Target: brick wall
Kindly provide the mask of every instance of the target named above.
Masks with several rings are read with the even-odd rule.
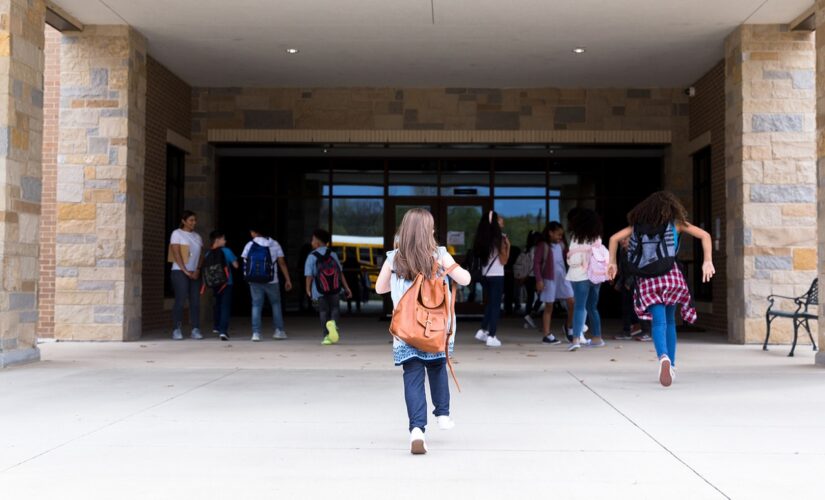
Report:
[[[149,57],[147,70],[146,169],[144,192],[144,208],[143,303],[143,330],[160,328],[170,323],[169,313],[164,310],[163,270],[166,265],[166,254],[165,213],[166,165],[167,130],[171,130],[187,138],[191,135],[191,88],[157,61]]]
[[[711,143],[711,158],[712,220],[720,219],[720,235],[726,234],[725,164],[725,62],[723,59],[694,84],[696,96],[690,99],[690,139],[693,140],[710,131]],[[725,331],[727,327],[727,278],[726,265],[727,258],[725,237],[720,237],[719,249],[714,251],[713,259],[718,274],[712,282],[713,301],[712,306],[712,313],[700,313],[698,324],[703,327],[718,331]],[[695,259],[698,265],[701,261],[702,255],[697,255]],[[713,235],[714,228],[710,227],[709,231]]]
[[[43,151],[41,212],[38,304],[39,314],[37,326],[37,337],[50,338],[54,336],[55,253],[57,168],[57,153],[60,87],[60,53],[61,33],[47,24],[45,31],[44,100]]]

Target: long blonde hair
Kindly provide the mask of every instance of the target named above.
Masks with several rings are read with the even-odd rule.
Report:
[[[396,274],[405,279],[412,280],[420,273],[429,278],[433,269],[434,255],[438,247],[434,233],[434,220],[432,214],[427,210],[420,208],[413,208],[406,212],[396,234],[396,244],[397,252],[394,263]]]

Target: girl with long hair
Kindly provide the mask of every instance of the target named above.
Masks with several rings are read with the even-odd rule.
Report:
[[[536,249],[533,262],[536,279],[536,288],[540,295],[540,299],[545,305],[542,320],[542,342],[546,344],[559,344],[560,340],[553,335],[550,330],[554,303],[558,300],[565,300],[569,311],[574,311],[574,293],[571,284],[566,277],[567,271],[564,260],[568,249],[564,241],[564,229],[558,221],[551,221],[545,227],[543,233],[543,241],[539,243]],[[569,313],[566,321],[565,334],[572,328],[572,314]]]
[[[504,225],[504,219],[491,209],[487,214],[483,215],[477,228],[473,248],[474,255],[482,264],[483,286],[487,301],[484,316],[480,328],[476,333],[475,338],[490,347],[500,347],[501,343],[496,334],[501,311],[505,272],[504,267],[509,259],[511,244],[506,235],[502,232]]]
[[[601,283],[594,283],[589,280],[587,271],[592,247],[601,245],[602,224],[598,215],[592,210],[580,207],[571,218],[569,222],[569,230],[571,238],[570,246],[567,257],[569,267],[566,278],[571,282],[574,294],[573,329],[571,344],[568,351],[577,351],[581,346],[581,341],[586,318],[590,319],[592,336],[588,345],[592,347],[604,347],[605,343],[602,338],[600,316],[597,308]]]
[[[443,246],[438,245],[435,238],[434,220],[430,212],[424,209],[416,208],[408,211],[404,216],[396,234],[395,250],[389,252],[377,279],[375,290],[378,294],[390,293],[395,308],[404,294],[412,285],[417,275],[430,276],[433,271],[433,263],[437,261],[439,269],[446,270],[455,264],[454,259]],[[426,454],[424,435],[427,419],[427,403],[424,384],[425,374],[429,381],[432,402],[435,408],[433,413],[441,429],[450,429],[455,425],[450,415],[450,397],[445,353],[424,352],[409,345],[398,338],[393,339],[393,353],[395,365],[403,367],[404,390],[409,422],[411,454]],[[464,287],[471,282],[470,272],[456,266],[447,276]],[[455,335],[451,335],[449,349],[452,356]],[[453,316],[451,323],[456,322]]]
[[[630,211],[627,216],[629,226],[614,234],[609,242],[610,260],[607,277],[614,279],[617,273],[616,256],[620,240],[643,234],[660,234],[668,246],[673,248],[674,264],[664,275],[637,277],[634,298],[635,312],[640,319],[651,321],[652,336],[659,361],[659,381],[665,387],[670,386],[675,376],[676,333],[675,318],[676,307],[680,305],[682,319],[689,323],[695,322],[696,314],[684,276],[675,260],[682,234],[686,233],[701,240],[703,251],[702,280],[707,283],[716,272],[712,262],[712,240],[707,232],[687,222],[687,211],[675,195],[666,191],[659,191],[651,195]],[[634,253],[631,242],[630,254]]]

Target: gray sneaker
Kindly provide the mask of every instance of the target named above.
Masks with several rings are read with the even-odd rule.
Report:
[[[277,329],[276,329],[273,335],[273,339],[280,340],[284,340],[288,338],[286,334],[283,330]]]
[[[260,342],[261,339],[260,334],[261,333],[253,333],[251,339],[254,342]]]
[[[173,330],[172,337],[173,340],[183,340],[183,336],[182,332],[180,328],[177,328]]]
[[[203,337],[199,329],[197,328],[193,328],[191,334],[191,338],[197,340],[203,339]]]

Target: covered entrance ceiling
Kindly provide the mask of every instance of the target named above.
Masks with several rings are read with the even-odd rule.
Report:
[[[810,0],[624,0],[611,2],[587,0],[356,0],[269,1],[265,0],[204,1],[200,0],[56,0],[56,4],[85,24],[131,24],[148,38],[151,55],[193,86],[337,87],[341,86],[468,87],[512,88],[517,87],[674,87],[687,86],[723,56],[723,39],[739,24],[789,23],[814,3]],[[571,52],[575,47],[587,48],[583,55]],[[300,50],[292,56],[285,51],[291,48]]]

